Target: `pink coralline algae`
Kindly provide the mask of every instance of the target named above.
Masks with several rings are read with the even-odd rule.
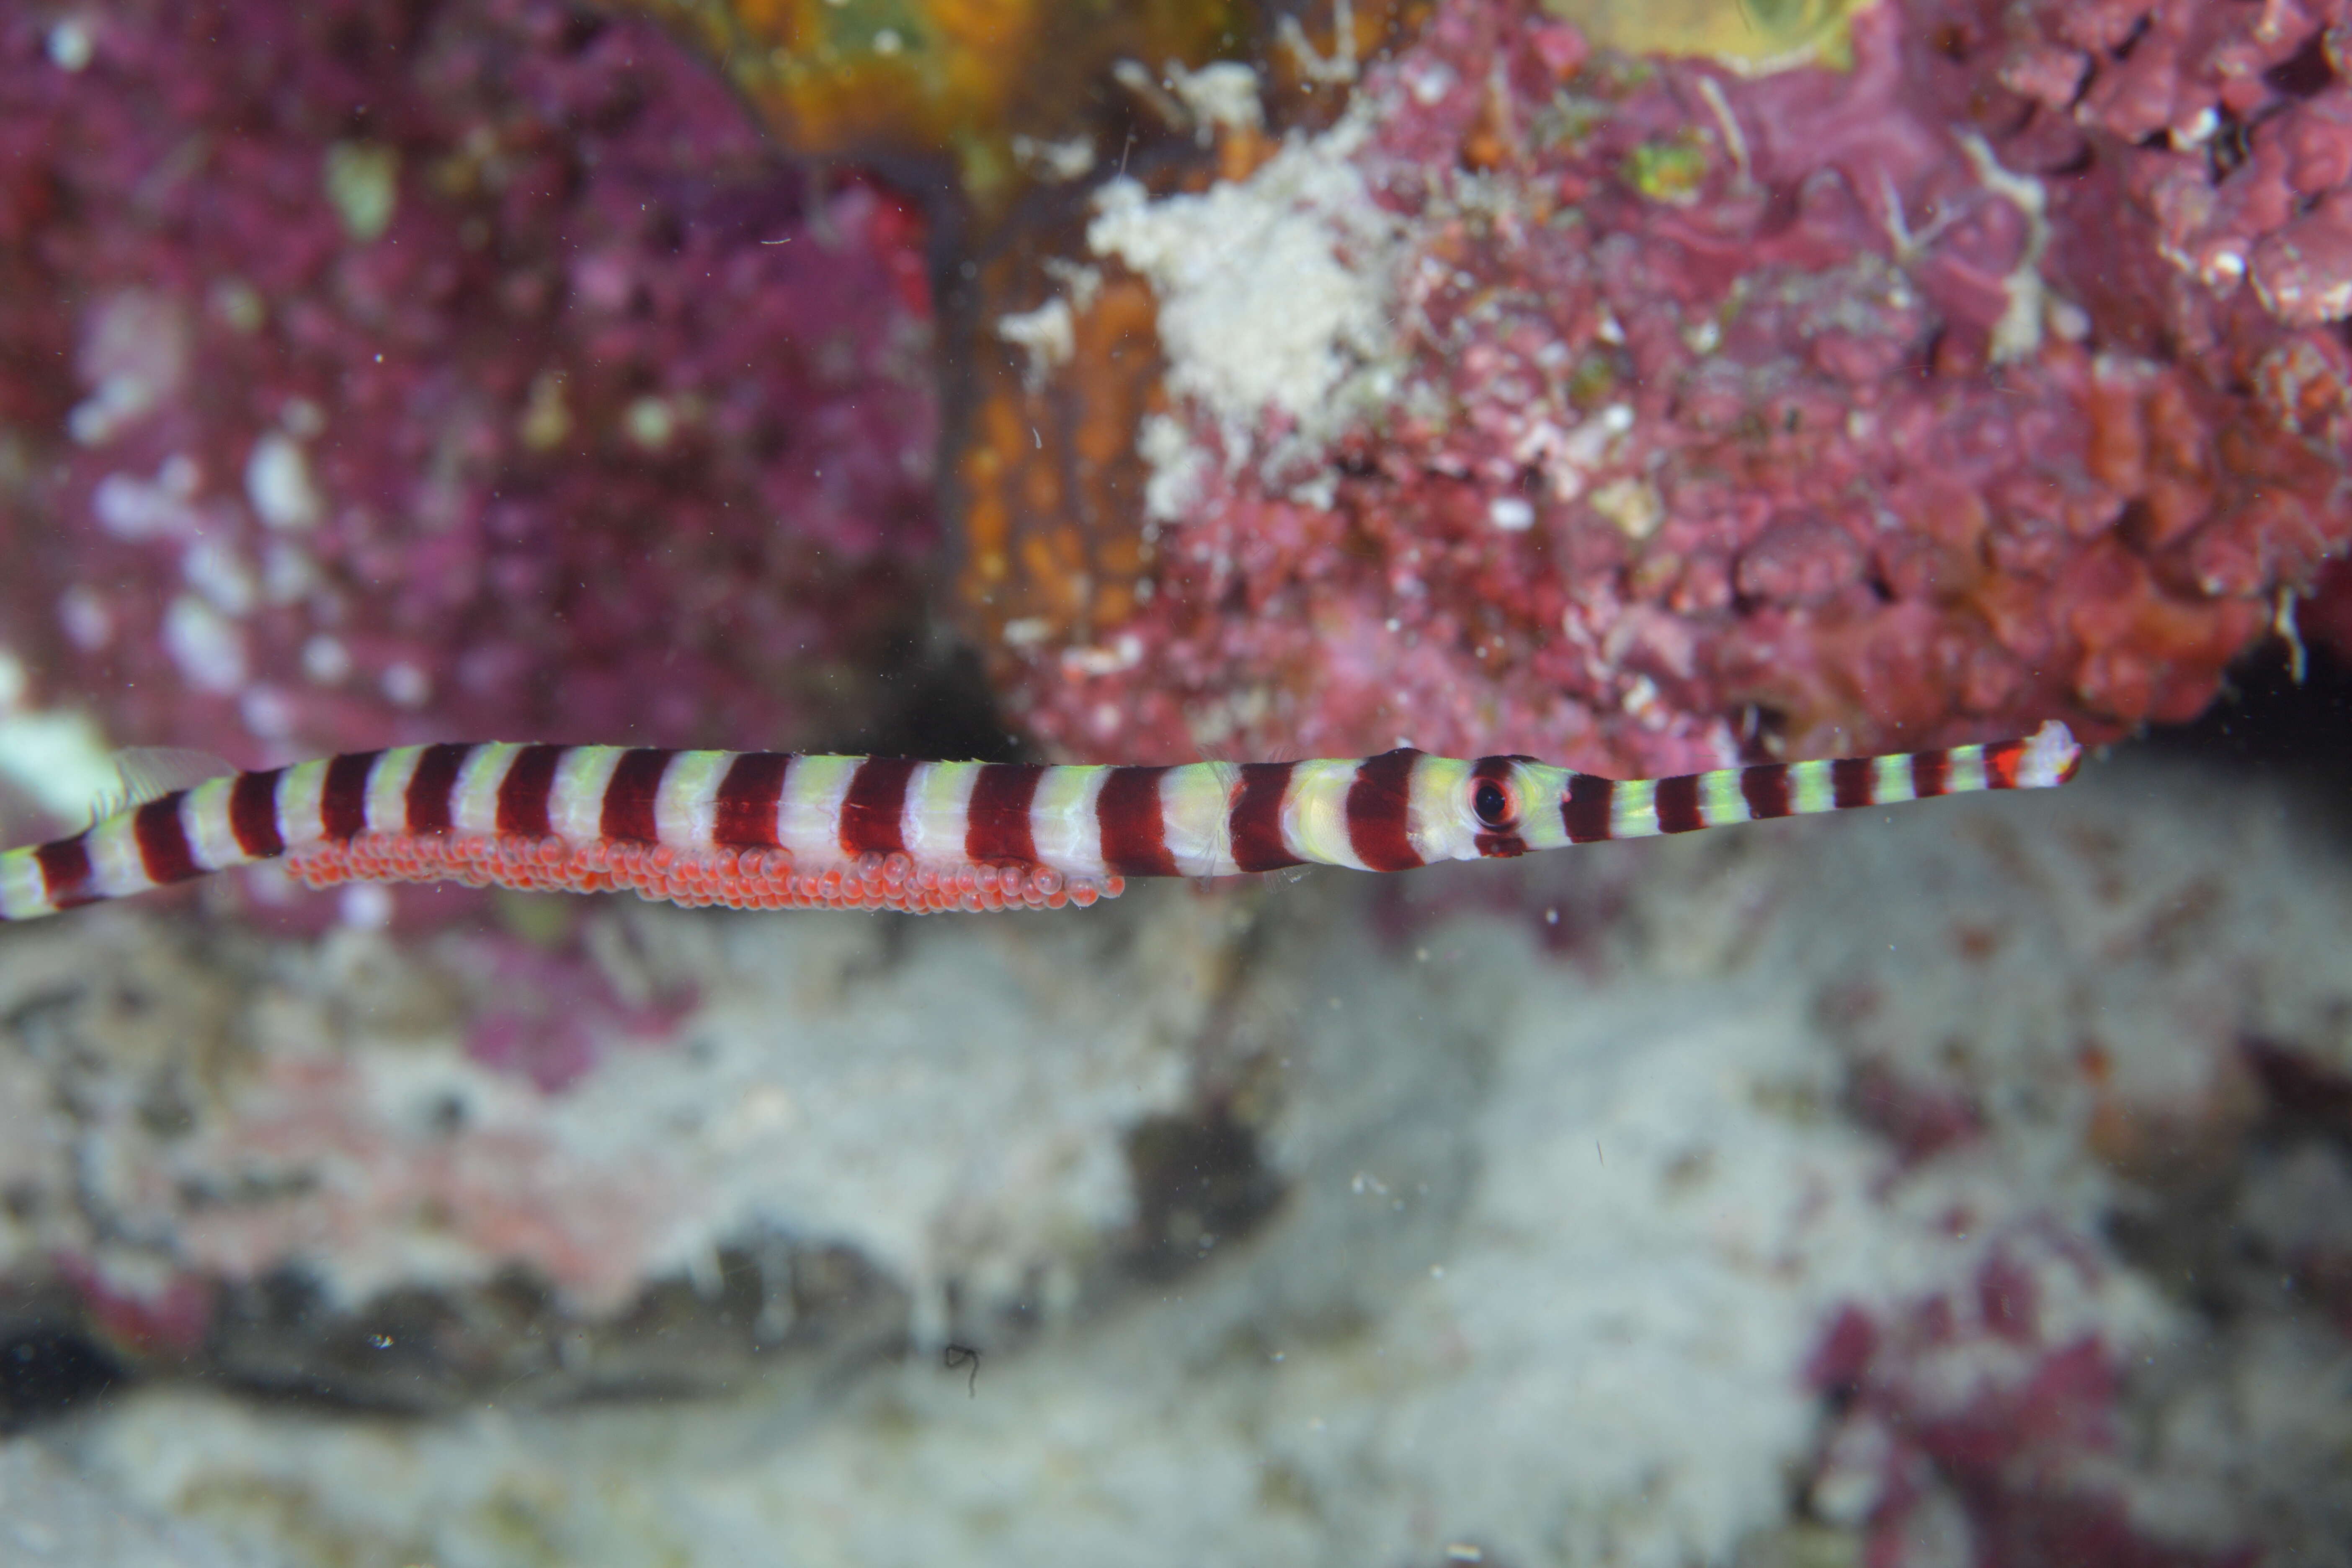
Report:
[[[458,963],[473,969],[487,1002],[467,1020],[466,1054],[483,1067],[530,1081],[543,1092],[557,1093],[591,1071],[617,1046],[667,1044],[694,1006],[690,992],[624,997],[608,974],[575,941],[553,947],[496,932],[470,942]]]
[[[933,544],[931,331],[920,223],[899,199],[855,179],[824,184],[788,167],[707,69],[645,22],[610,20],[549,0],[485,0],[426,11],[356,0],[305,7],[141,2],[99,9],[13,6],[0,22],[0,647],[30,675],[33,700],[85,703],[124,743],[204,745],[244,761],[457,735],[773,744],[864,718],[879,644],[907,630],[909,577]]]
[[[1978,739],[2061,713],[2094,737],[2192,715],[2351,529],[2352,99],[2343,5],[1885,4],[1855,18],[1852,73],[1807,68],[1750,81],[1706,63],[1595,56],[1570,26],[1513,7],[1445,4],[1413,47],[1367,70],[1349,117],[1267,155],[1247,180],[1158,198],[1124,181],[1097,197],[1087,275],[1061,297],[1078,315],[1132,274],[1157,296],[1166,407],[1141,421],[1148,562],[1121,614],[992,625],[991,655],[1017,715],[1065,753],[1177,761],[1208,748],[1343,755],[1409,742],[1431,750],[1517,750],[1627,774],[1698,769],[1765,750],[1812,755]],[[1009,342],[1036,345],[1052,301],[1002,329]]]
[[[2204,1552],[2158,1540],[2136,1521],[2120,1479],[2128,1473],[2121,1402],[2126,1372],[2116,1349],[2082,1324],[2068,1321],[2071,1308],[2106,1267],[2088,1241],[2027,1228],[1992,1247],[1972,1278],[1883,1315],[1849,1309],[1832,1321],[1808,1371],[1842,1412],[1811,1482],[1813,1509],[1861,1530],[1865,1562],[1886,1568],[1946,1560],[2004,1564],[2127,1563],[2147,1568],[2189,1568],[2250,1562],[2250,1553]]]

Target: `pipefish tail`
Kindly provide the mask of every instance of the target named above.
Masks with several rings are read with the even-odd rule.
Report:
[[[2064,724],[2050,721],[2030,739],[1858,759],[1762,764],[1654,780],[1609,780],[1511,755],[1454,760],[1404,749],[1360,759],[1138,767],[914,761],[897,758],[500,743],[412,746],[217,777],[128,804],[74,837],[0,854],[0,921],[24,921],[276,858],[314,889],[362,880],[447,881],[531,890],[631,891],[684,905],[935,911],[1086,907],[1139,877],[1208,878],[1313,863],[1382,871],[1981,791],[2057,786],[2074,775],[2082,752]]]

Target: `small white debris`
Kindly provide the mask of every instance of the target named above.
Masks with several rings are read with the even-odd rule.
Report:
[[[291,734],[295,726],[296,713],[293,706],[282,691],[272,686],[258,684],[247,688],[239,700],[239,713],[248,731],[262,739],[281,739]]]
[[[199,689],[222,694],[235,692],[244,685],[250,670],[246,642],[242,630],[214,606],[191,593],[176,595],[166,610],[161,635],[165,651],[190,683]]]
[[[372,931],[383,931],[389,926],[394,911],[392,894],[387,888],[376,883],[355,883],[341,889],[338,902],[338,911],[342,925],[355,930]]]
[[[1123,58],[1115,62],[1111,70],[1112,79],[1171,130],[1183,131],[1196,129],[1191,111],[1155,79],[1151,71],[1139,60]]]
[[[110,473],[103,477],[91,491],[91,512],[103,531],[115,538],[131,541],[192,536],[202,530],[202,519],[181,494],[160,475],[157,481],[144,481],[125,474]]]
[[[380,238],[387,230],[397,208],[399,154],[396,148],[372,142],[341,142],[331,145],[324,157],[323,184],[326,196],[336,212],[348,237],[365,244]]]
[[[321,518],[324,505],[310,475],[305,452],[299,441],[280,431],[268,431],[257,439],[248,458],[244,476],[247,497],[257,515],[268,526],[285,531],[312,528]]]
[[[90,64],[95,53],[94,40],[87,22],[78,17],[68,17],[53,24],[47,36],[45,47],[51,65],[68,73],[79,73]]]
[[[1191,514],[1202,499],[1215,469],[1213,458],[1191,435],[1181,419],[1164,413],[1145,416],[1138,431],[1137,450],[1151,470],[1145,485],[1145,514],[1154,524],[1178,521]]]
[[[96,305],[85,321],[76,366],[92,395],[69,413],[67,428],[76,441],[86,446],[101,446],[126,426],[178,393],[185,384],[190,351],[188,325],[177,303],[164,295],[131,289],[110,296]]]
[[[904,47],[904,41],[900,34],[894,29],[886,27],[877,31],[873,37],[872,46],[875,53],[886,58],[897,57]]]
[[[1023,168],[1055,183],[1068,183],[1084,177],[1093,170],[1097,157],[1092,142],[1082,134],[1059,142],[1036,139],[1024,134],[1014,134],[1010,144],[1014,157]]]
[[[272,540],[265,543],[261,573],[263,597],[272,605],[291,604],[309,595],[319,584],[319,574],[314,560],[298,545],[287,540]]]
[[[1167,75],[1167,86],[1192,115],[1204,140],[1214,127],[1255,131],[1263,126],[1258,78],[1250,67],[1235,62],[1219,61],[1193,72],[1171,63]]]
[[[1136,634],[1130,632],[1122,635],[1108,647],[1087,647],[1066,649],[1061,656],[1065,669],[1079,676],[1104,676],[1124,672],[1141,663],[1143,645]]]
[[[69,642],[84,653],[95,652],[107,647],[113,639],[115,630],[113,615],[100,596],[87,585],[76,584],[61,594],[58,608],[59,626]]]
[[[629,438],[641,448],[650,452],[662,450],[676,436],[677,421],[671,405],[663,398],[649,395],[634,400],[624,414],[624,425]]]
[[[2220,128],[2220,122],[2217,112],[2210,104],[2201,109],[2185,123],[2169,128],[2168,135],[2173,150],[2177,152],[2192,152],[2204,146]]]
[[[189,587],[224,615],[235,618],[248,615],[256,605],[259,592],[253,571],[232,543],[219,537],[204,537],[192,542],[181,558],[182,575]]]
[[[311,440],[323,432],[325,426],[325,413],[316,403],[306,397],[298,395],[288,398],[280,412],[280,423],[284,429],[299,439]]]
[[[1838,1431],[1809,1492],[1812,1508],[1823,1520],[1840,1527],[1853,1528],[1863,1524],[1882,1500],[1892,1447],[1886,1433],[1874,1423],[1856,1423]]]
[[[1629,477],[1612,481],[1593,492],[1591,504],[1631,540],[1641,541],[1654,534],[1664,518],[1664,502],[1654,487],[1644,479]]]
[[[1505,495],[1491,500],[1487,510],[1489,521],[1496,529],[1509,532],[1526,531],[1532,527],[1536,517],[1535,508],[1523,497]]]
[[[2039,268],[2051,239],[2046,190],[2040,180],[2006,169],[1982,137],[1969,132],[1959,141],[1984,189],[2011,204],[2026,220],[2028,232],[2023,252],[2014,268],[2002,279],[2007,304],[1991,334],[1990,356],[1995,363],[2013,363],[2032,355],[2039,347],[2043,322],[2045,289]]]
[[[2243,279],[2247,270],[2247,261],[2243,254],[2234,249],[2218,249],[2208,256],[2200,270],[2200,279],[2208,288],[2225,294],[2233,289]]]
[[[333,637],[322,634],[310,637],[303,647],[300,657],[303,672],[312,682],[322,685],[336,685],[348,678],[352,667],[351,656],[342,643]]]
[[[386,667],[380,678],[380,688],[388,700],[401,706],[414,708],[421,705],[430,697],[431,686],[428,677],[412,662],[399,661]]]
[[[1334,0],[1331,16],[1334,46],[1327,58],[1314,47],[1295,16],[1284,15],[1277,28],[1277,39],[1291,51],[1307,82],[1332,85],[1351,83],[1357,79],[1359,64],[1351,0]]]
[[[1744,184],[1751,179],[1750,153],[1747,141],[1724,93],[1713,78],[1701,75],[1698,79],[1698,88],[1716,120],[1726,150],[1732,157],[1740,180]]]
[[[267,305],[257,289],[241,279],[229,278],[215,283],[207,296],[207,309],[213,316],[240,334],[249,334],[258,330],[268,320]]]
[[[527,448],[543,453],[560,446],[571,433],[573,421],[564,400],[562,374],[551,370],[542,370],[533,378],[517,429]]]
[[[1024,385],[1033,392],[1042,387],[1052,370],[1069,362],[1075,352],[1075,320],[1068,301],[1055,296],[1032,310],[1007,314],[998,319],[995,329],[997,337],[1023,350],[1026,359],[1024,374]]]

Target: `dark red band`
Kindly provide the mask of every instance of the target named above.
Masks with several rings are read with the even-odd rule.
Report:
[[[845,793],[840,814],[839,840],[844,855],[854,857],[870,853],[887,854],[904,852],[903,815],[908,784],[917,763],[900,758],[868,758],[859,764]]]
[[[1168,767],[1112,767],[1096,800],[1103,860],[1108,871],[1124,876],[1172,877],[1181,874],[1167,844],[1160,787]]]
[[[548,743],[524,746],[515,756],[498,792],[496,825],[500,835],[537,838],[552,836],[551,805],[554,784],[566,747]]]
[[[405,793],[406,827],[411,835],[446,835],[453,827],[452,802],[459,773],[473,748],[464,744],[445,743],[427,746],[419,757]]]
[[[1031,865],[1037,861],[1030,811],[1045,770],[1043,764],[993,763],[983,766],[974,784],[967,809],[966,858],[976,865]]]
[[[1696,830],[1706,826],[1700,804],[1700,775],[1689,774],[1658,780],[1654,794],[1654,809],[1662,833],[1674,834]]]
[[[277,788],[285,770],[275,769],[263,772],[240,773],[230,789],[229,817],[233,834],[242,853],[254,859],[267,859],[282,854],[285,847],[278,813]]]
[[[607,840],[652,844],[659,842],[656,805],[659,789],[674,752],[657,748],[638,748],[624,752],[606,787],[600,819],[600,833]]]
[[[368,784],[382,751],[341,754],[329,762],[322,785],[320,811],[321,827],[327,838],[347,840],[367,831],[366,805]]]
[[[1410,788],[1414,768],[1423,752],[1402,747],[1367,759],[1359,767],[1347,795],[1346,811],[1350,847],[1357,858],[1373,871],[1408,870],[1424,863],[1412,844],[1410,831]]]
[[[63,909],[91,901],[97,896],[91,887],[92,868],[84,834],[68,839],[45,844],[35,854],[43,876],[45,895],[53,908]]]
[[[1948,793],[1951,754],[1945,751],[1932,751],[1913,754],[1910,769],[1915,797],[1923,799],[1937,797]]]
[[[788,753],[751,752],[737,756],[721,782],[716,796],[713,837],[719,847],[737,848],[766,848],[778,847],[777,826],[778,806],[792,760]]]
[[[1832,763],[1832,795],[1834,804],[1839,808],[1865,807],[1874,804],[1873,764],[1870,759],[1843,759]]]
[[[1286,847],[1281,826],[1282,805],[1295,763],[1244,763],[1229,810],[1229,836],[1234,858],[1240,871],[1255,873],[1305,863]]]
[[[1561,807],[1563,825],[1570,842],[1578,844],[1608,841],[1612,836],[1612,807],[1616,781],[1580,773],[1571,774]]]
[[[1792,814],[1793,801],[1787,763],[1769,763],[1751,766],[1742,770],[1740,780],[1741,792],[1753,818],[1763,819],[1782,817]]]
[[[139,807],[133,816],[133,832],[146,876],[156,884],[172,884],[202,875],[186,834],[180,808],[186,792],[176,791]]]

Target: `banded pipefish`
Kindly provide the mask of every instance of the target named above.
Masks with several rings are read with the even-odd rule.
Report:
[[[1849,760],[1762,764],[1656,780],[1613,781],[1511,755],[1454,760],[1402,749],[1363,759],[1137,767],[919,762],[893,758],[501,743],[422,745],[221,776],[129,804],[72,837],[0,854],[0,920],[21,921],[276,858],[312,888],[379,879],[583,892],[625,889],[688,906],[971,910],[1088,905],[1136,877],[1209,878],[1316,863],[1381,871],[1979,791],[2056,786],[2074,775],[2082,752],[2064,725],[2051,721],[2030,739]]]

